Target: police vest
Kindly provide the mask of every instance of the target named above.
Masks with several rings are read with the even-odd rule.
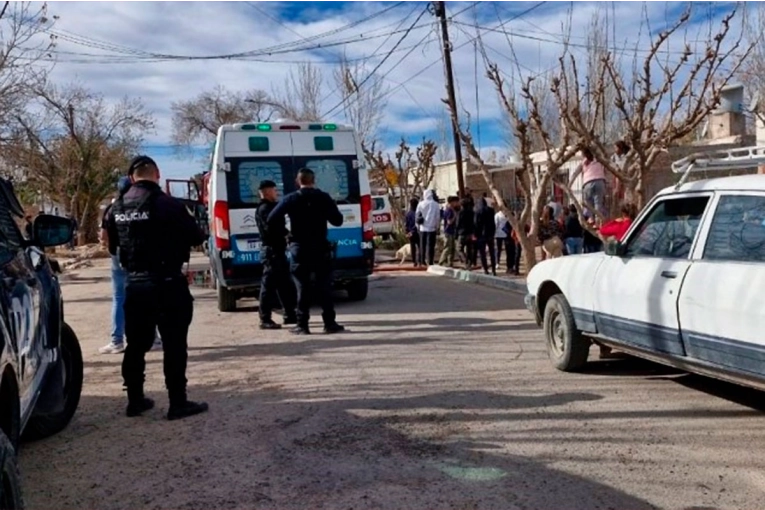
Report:
[[[146,189],[143,194],[129,193],[133,196],[124,195],[118,198],[112,206],[112,218],[118,234],[119,252],[120,265],[129,272],[144,272],[158,275],[162,274],[164,263],[160,254],[156,251],[160,245],[160,231],[156,222],[153,218],[155,200],[161,194],[160,190]]]

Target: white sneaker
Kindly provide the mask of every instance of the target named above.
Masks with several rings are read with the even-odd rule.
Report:
[[[157,336],[155,339],[153,344],[151,350],[152,351],[162,350],[162,342],[161,337]]]
[[[124,352],[125,348],[124,342],[117,344],[111,342],[104,347],[99,348],[99,353],[104,354],[118,354]]]

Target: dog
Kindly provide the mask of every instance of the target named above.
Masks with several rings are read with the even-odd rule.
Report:
[[[399,265],[403,265],[407,260],[412,260],[411,245],[409,244],[405,244],[400,248],[396,251],[395,256],[396,259],[400,259]]]

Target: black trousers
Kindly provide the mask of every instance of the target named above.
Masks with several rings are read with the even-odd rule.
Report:
[[[284,252],[275,251],[270,248],[264,248],[262,252],[264,256],[263,263],[263,270],[259,298],[259,316],[261,322],[268,322],[272,320],[272,314],[273,306],[276,302],[277,296],[281,304],[285,318],[292,318],[296,315],[297,298],[295,285],[291,276],[289,263]]]
[[[322,309],[322,318],[325,326],[336,324],[336,316],[332,294],[332,261],[328,249],[291,247],[290,250],[292,259],[291,270],[293,278],[297,291],[297,322],[299,327],[308,328],[310,315],[312,276]]]
[[[182,275],[169,280],[128,279],[126,284],[125,311],[125,330],[127,342],[122,365],[122,376],[130,398],[142,397],[145,377],[145,354],[152,348],[157,327],[162,338],[165,383],[171,403],[183,403],[186,399],[187,335],[193,315],[193,298],[189,290],[187,280]]]
[[[422,252],[420,249],[420,237],[418,232],[416,230],[410,234],[409,241],[411,252],[412,259],[415,265],[419,265],[423,264],[422,258]]]
[[[434,265],[435,257],[435,251],[437,236],[437,232],[420,232],[420,244],[422,265]]]
[[[520,271],[520,267],[523,249],[521,244],[513,241],[511,244],[514,246],[515,251],[513,271],[516,273]]]
[[[488,272],[490,268],[492,273],[496,271],[496,251],[494,238],[490,238],[488,239],[479,239],[477,242],[477,248],[484,271]],[[487,249],[490,257],[491,267],[489,268],[487,261]]]

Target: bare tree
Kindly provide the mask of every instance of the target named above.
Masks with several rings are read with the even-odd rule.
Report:
[[[406,209],[411,198],[423,196],[424,192],[431,184],[435,176],[435,168],[434,161],[438,146],[431,140],[425,139],[413,150],[403,137],[399,144],[393,159],[383,156],[382,151],[376,151],[374,142],[370,149],[365,149],[365,157],[370,167],[370,180],[374,186],[386,188],[391,204],[395,223],[398,231],[403,232],[403,217],[402,212]]]
[[[81,242],[95,242],[97,238],[98,212],[101,202],[114,192],[116,180],[138,149],[145,135],[154,128],[154,121],[140,100],[126,98],[114,105],[107,104],[103,97],[77,85],[60,88],[49,85],[36,90],[37,106],[24,115],[16,115],[14,143],[6,145],[6,154],[15,166],[26,168],[28,182],[44,195],[67,207],[80,225]]]
[[[460,130],[460,137],[470,158],[474,161],[485,180],[499,209],[503,211],[511,224],[523,248],[526,265],[529,269],[536,264],[536,240],[539,229],[539,219],[553,187],[555,179],[565,164],[575,156],[577,148],[571,145],[572,134],[563,124],[560,129],[559,140],[555,140],[547,127],[550,123],[543,118],[544,105],[533,92],[535,79],[529,77],[520,82],[520,91],[516,93],[515,82],[507,83],[497,64],[488,61],[484,54],[487,64],[487,76],[495,88],[512,132],[520,161],[516,173],[516,185],[521,194],[523,206],[520,212],[510,209],[494,183],[490,172],[475,145],[471,134],[466,130]],[[543,161],[534,161],[532,155],[537,142],[542,145]]]
[[[747,43],[752,45],[752,51],[743,64],[741,70],[742,81],[750,98],[759,98],[754,113],[759,122],[765,124],[765,40],[763,36],[765,32],[765,6],[761,3],[756,3],[753,11],[748,14],[745,26],[745,35]]]
[[[600,58],[594,82],[590,84],[590,100],[585,100],[579,86],[579,70],[576,59],[567,51],[560,59],[559,79],[554,86],[561,108],[561,116],[568,129],[576,134],[580,142],[590,147],[595,157],[619,180],[625,191],[625,199],[640,207],[646,202],[644,179],[659,155],[668,148],[694,131],[720,103],[722,89],[734,77],[753,48],[753,43],[742,44],[743,34],[731,35],[731,23],[737,12],[738,6],[723,18],[718,32],[696,52],[687,42],[676,61],[671,62],[662,58],[669,50],[669,40],[687,30],[691,13],[690,8],[671,26],[655,35],[645,55],[641,58],[636,47],[632,74],[625,73],[616,55],[608,53]],[[632,148],[622,166],[610,159],[611,147],[608,141],[598,134],[597,123],[603,109],[613,108],[618,112],[620,128],[624,139]],[[609,104],[609,86],[613,86],[613,104]]]
[[[171,103],[172,119],[172,139],[174,143],[180,146],[188,147],[198,143],[210,144],[214,140],[221,125],[226,124],[253,122],[264,122],[269,121],[278,105],[262,90],[236,91],[227,90],[223,85],[219,85],[209,90],[204,91],[194,98],[186,101],[179,101]]]
[[[310,62],[297,64],[297,68],[290,71],[282,89],[277,91],[273,94],[279,106],[278,110],[281,115],[295,121],[321,121],[321,97],[323,78],[321,70]]]
[[[47,3],[33,5],[29,2],[1,2],[0,8],[0,140],[8,136],[13,117],[21,111],[31,96],[30,91],[44,82],[51,67],[44,62],[52,57],[50,51],[55,44],[54,36],[44,37],[43,32],[51,26],[58,16],[49,17]]]
[[[364,66],[360,62],[350,63],[344,57],[333,73],[336,86],[341,92],[343,103],[343,112],[347,122],[354,127],[360,138],[363,148],[369,148],[377,139],[380,125],[387,103],[386,89],[382,77],[375,75],[371,76],[367,74]]]

